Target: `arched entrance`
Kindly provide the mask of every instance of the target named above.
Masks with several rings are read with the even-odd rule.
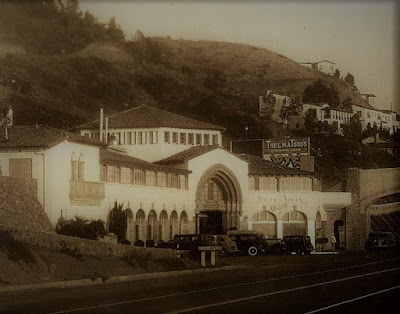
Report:
[[[307,220],[306,216],[302,213],[296,210],[293,210],[283,215],[282,221],[283,225],[283,234],[284,236],[295,235],[307,235]]]
[[[252,230],[258,231],[266,235],[271,238],[276,238],[277,236],[277,220],[276,216],[272,213],[265,210],[263,210],[253,215],[252,220],[253,221],[252,226]]]
[[[169,230],[168,215],[166,211],[164,210],[162,210],[160,214],[159,234],[160,240],[167,241],[169,238]]]
[[[173,210],[170,216],[170,232],[169,237],[171,240],[174,236],[175,235],[180,234],[179,221],[177,212],[174,210]]]
[[[241,189],[238,180],[231,170],[222,165],[215,165],[207,170],[199,181],[196,194],[196,232],[210,234],[226,234],[227,230],[231,228],[240,228],[240,217],[242,213],[241,207],[243,199]]]
[[[135,237],[135,224],[132,211],[130,209],[126,209],[127,224],[126,235],[126,239],[132,244],[134,243]]]
[[[145,214],[143,210],[141,209],[139,209],[136,214],[135,236],[135,241],[142,240],[140,241],[145,241],[146,239],[146,227]]]
[[[147,240],[152,240],[156,242],[158,240],[157,237],[157,215],[155,211],[153,210],[151,210],[148,215],[148,225]]]

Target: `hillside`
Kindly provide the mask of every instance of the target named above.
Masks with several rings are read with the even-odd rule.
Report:
[[[15,122],[19,125],[40,123],[59,128],[72,129],[77,125],[98,118],[100,104],[104,106],[106,115],[145,104],[225,127],[224,140],[245,138],[244,127],[248,127],[248,138],[263,138],[280,135],[280,126],[269,118],[258,116],[258,97],[269,90],[301,99],[304,89],[317,80],[321,80],[328,86],[332,86],[338,91],[341,102],[351,96],[353,103],[368,106],[358,93],[354,92],[348,84],[318,71],[304,67],[289,59],[272,51],[252,46],[222,42],[177,40],[166,38],[147,38],[139,32],[135,40],[127,41],[114,18],[105,24],[99,23],[91,13],[80,11],[77,0],[70,0],[61,8],[62,1],[47,0],[24,2],[3,1],[0,5],[0,107],[9,103],[13,105]],[[317,158],[317,169],[332,175],[328,168]]]
[[[359,95],[355,94],[347,84],[317,71],[303,67],[291,60],[268,50],[245,45],[217,42],[177,40],[139,36],[137,41],[126,41],[115,20],[111,19],[106,25],[100,23],[88,12],[83,13],[74,5],[60,9],[55,1],[17,4],[4,2],[0,11],[0,65],[1,69],[0,88],[0,100],[14,104],[17,124],[29,124],[37,122],[64,128],[70,128],[97,116],[99,106],[104,104],[107,114],[139,105],[143,103],[221,125],[227,128],[227,137],[243,137],[243,126],[249,126],[249,136],[255,137],[272,135],[267,125],[269,119],[257,117],[259,95],[265,94],[268,89],[300,98],[305,87],[319,79],[336,88],[342,101],[350,95],[355,103],[364,103]]]

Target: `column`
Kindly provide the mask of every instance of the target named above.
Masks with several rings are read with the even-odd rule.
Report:
[[[277,238],[283,238],[283,224],[281,220],[278,220],[277,223]]]
[[[307,233],[310,238],[312,245],[313,243],[314,248],[316,247],[315,238],[315,220],[308,220],[307,223]]]

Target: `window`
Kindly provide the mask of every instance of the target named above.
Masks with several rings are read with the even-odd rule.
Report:
[[[167,178],[167,186],[170,188],[179,188],[180,184],[179,183],[179,175],[171,173],[168,173]]]
[[[133,183],[137,185],[145,185],[145,171],[140,169],[134,169],[133,172],[134,179]]]
[[[158,141],[158,132],[156,131],[149,131],[149,144],[156,144]]]
[[[249,176],[249,190],[255,190],[255,177],[253,176]]]
[[[196,145],[202,145],[202,134],[196,134]]]
[[[19,158],[15,159],[10,159],[9,162],[9,176],[11,177],[32,178],[32,159],[30,158]]]
[[[78,165],[78,174],[77,179],[80,181],[84,181],[84,167],[85,163],[83,154],[80,154]]]
[[[179,181],[180,185],[180,189],[188,189],[188,177],[185,175],[180,175],[180,181],[179,179],[180,183]]]
[[[172,143],[174,144],[178,144],[178,132],[172,132]]]
[[[132,169],[124,167],[122,167],[121,170],[121,183],[130,184],[132,183]]]
[[[85,138],[86,137],[89,137],[89,133],[84,133]]]
[[[212,135],[212,145],[218,145],[218,135]]]
[[[164,142],[166,143],[170,143],[170,132],[164,132]]]
[[[107,181],[107,166],[103,164],[100,164],[100,181]]]
[[[193,133],[189,133],[188,136],[188,144],[190,145],[194,145],[194,135]]]
[[[156,186],[156,175],[154,171],[147,171],[145,172],[146,174],[146,185],[151,186]]]
[[[144,144],[143,138],[144,136],[143,137],[143,132],[139,131],[138,134],[138,144]]]
[[[120,168],[116,166],[107,165],[107,182],[120,182]]]
[[[132,144],[132,133],[131,132],[127,132],[127,144],[130,145]]]
[[[204,134],[204,145],[209,145],[210,143],[210,135],[208,134]]]
[[[167,182],[166,173],[160,172],[158,172],[157,175],[157,186],[161,187],[165,187],[167,186]]]
[[[186,133],[180,133],[180,144],[186,144]]]

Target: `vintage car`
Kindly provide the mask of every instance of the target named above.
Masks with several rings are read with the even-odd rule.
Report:
[[[268,254],[281,255],[286,253],[287,251],[287,247],[285,243],[282,239],[278,238],[266,238],[266,241],[268,245],[267,252]]]
[[[288,252],[292,253],[293,252],[297,254],[298,255],[309,255],[314,248],[311,242],[311,240],[309,236],[303,235],[292,235],[290,236],[284,236],[283,240],[286,246]]]
[[[247,254],[251,256],[255,256],[261,254],[265,254],[268,248],[268,244],[267,243],[264,235],[260,233],[245,230],[243,231],[237,230],[228,231],[228,235],[231,239],[231,240],[235,241],[238,249],[242,253]]]
[[[398,246],[399,242],[399,241],[397,237],[393,232],[383,231],[376,231],[370,233],[365,245],[366,250],[372,249],[385,248],[392,248]]]

